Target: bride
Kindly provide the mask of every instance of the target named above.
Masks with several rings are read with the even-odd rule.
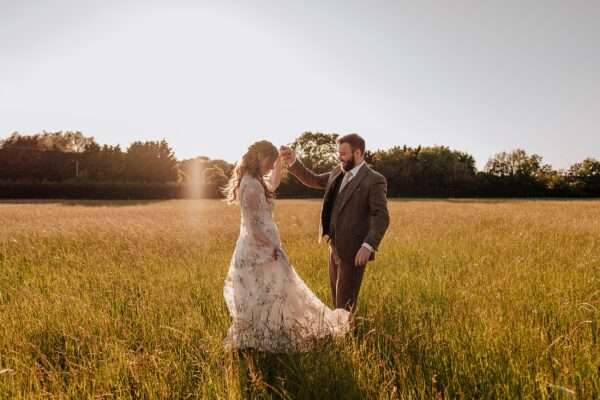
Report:
[[[250,146],[235,169],[225,193],[230,203],[239,203],[241,210],[241,223],[240,232],[231,261],[223,292],[232,321],[225,342],[226,349],[252,348],[272,352],[308,351],[315,340],[329,336],[343,336],[349,329],[349,312],[344,309],[330,309],[309,289],[294,269],[282,248],[279,233],[272,214],[274,193],[279,185],[283,166],[277,148],[268,141],[259,141]]]

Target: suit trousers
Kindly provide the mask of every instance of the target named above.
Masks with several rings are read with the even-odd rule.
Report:
[[[335,308],[343,308],[351,312],[355,312],[359,292],[364,272],[366,266],[355,266],[353,261],[351,264],[340,259],[333,244],[330,242],[329,272],[331,291],[333,302]]]

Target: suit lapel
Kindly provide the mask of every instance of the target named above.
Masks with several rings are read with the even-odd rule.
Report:
[[[359,184],[368,174],[367,165],[363,165],[355,177],[348,183],[346,185],[340,194],[342,196],[340,200],[341,202],[337,210],[339,212],[341,211],[354,192],[356,188]]]
[[[331,175],[331,177],[328,183],[324,197],[326,198],[329,196],[333,186],[336,180],[343,171],[338,166],[337,171],[334,171]]]
[[[325,191],[323,206],[321,212],[321,222],[319,225],[319,237],[318,242],[321,243],[321,238],[322,240],[324,228],[322,224],[323,213],[325,210],[324,208],[328,200],[331,195],[331,191],[333,187],[336,180],[343,171],[337,166],[332,172]],[[331,211],[333,212],[333,208]]]

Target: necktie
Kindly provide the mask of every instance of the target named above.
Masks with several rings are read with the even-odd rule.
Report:
[[[341,192],[352,176],[352,172],[351,171],[347,171],[346,173],[345,171],[344,177],[340,186],[340,188],[339,192],[341,193]]]

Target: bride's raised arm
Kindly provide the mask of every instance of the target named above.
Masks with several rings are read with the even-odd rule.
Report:
[[[278,157],[275,162],[274,167],[270,174],[266,178],[265,183],[270,191],[275,192],[279,186],[281,182],[283,171],[283,162],[281,157]]]

